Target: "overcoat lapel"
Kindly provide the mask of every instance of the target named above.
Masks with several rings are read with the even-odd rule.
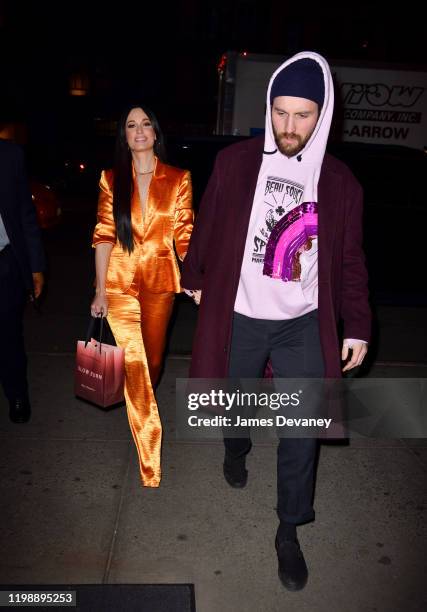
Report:
[[[338,211],[336,203],[341,200],[342,181],[338,175],[325,169],[321,173],[318,186],[318,234],[319,238],[318,259],[318,278],[320,283],[328,282],[332,271],[332,257],[336,232]]]
[[[262,160],[262,145],[258,151],[245,150],[240,152],[238,170],[236,173],[236,177],[234,193],[234,199],[239,205],[234,208],[236,217],[235,220],[236,233],[235,246],[235,277],[240,278],[240,272],[242,264],[248,229],[257,182]]]

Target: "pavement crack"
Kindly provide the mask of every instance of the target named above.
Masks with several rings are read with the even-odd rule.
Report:
[[[108,584],[109,582],[110,571],[116,544],[120,521],[124,498],[129,478],[133,445],[130,443],[126,470],[123,480],[123,485],[121,489],[120,496],[114,526],[113,532],[110,544],[108,557],[102,581],[102,584]]]

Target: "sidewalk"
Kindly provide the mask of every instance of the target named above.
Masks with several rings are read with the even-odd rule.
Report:
[[[222,477],[223,448],[221,443],[185,443],[175,440],[175,378],[186,376],[189,363],[187,350],[194,327],[193,304],[183,302],[172,336],[165,371],[157,396],[164,428],[163,479],[159,490],[140,487],[136,454],[123,407],[106,413],[76,399],[73,394],[74,347],[86,324],[92,269],[81,262],[75,276],[67,275],[67,290],[52,286],[41,317],[29,309],[26,324],[33,417],[26,426],[9,423],[5,398],[0,396],[1,546],[0,576],[3,584],[104,583],[171,583],[190,582],[195,584],[197,612],[399,612],[419,612],[427,607],[425,583],[427,440],[354,440],[349,444],[322,445],[315,501],[316,521],[299,529],[299,537],[311,572],[305,591],[289,594],[278,581],[274,539],[277,522],[275,511],[275,443],[256,443],[248,459],[249,481],[245,490],[232,490]],[[379,311],[381,342],[372,376],[427,376],[427,357],[422,332],[426,325],[426,309],[396,309],[385,307]],[[63,271],[71,268],[71,253],[56,264]]]

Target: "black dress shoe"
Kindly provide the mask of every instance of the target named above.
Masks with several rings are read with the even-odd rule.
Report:
[[[25,423],[29,421],[31,416],[31,406],[28,398],[16,398],[9,401],[10,408],[9,415],[11,421],[15,423]]]
[[[245,467],[246,455],[243,456],[236,459],[230,459],[226,454],[223,466],[223,471],[225,479],[230,486],[234,488],[243,488],[246,486],[248,477],[248,472]]]
[[[297,591],[303,589],[307,583],[308,575],[308,569],[302,552],[298,540],[279,540],[276,535],[275,545],[278,557],[278,574],[281,581],[285,588],[291,591]]]

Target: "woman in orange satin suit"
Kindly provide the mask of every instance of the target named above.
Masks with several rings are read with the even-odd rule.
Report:
[[[191,182],[189,172],[164,164],[163,138],[157,120],[151,111],[140,106],[131,106],[124,112],[118,126],[114,170],[101,173],[97,223],[93,235],[96,269],[96,293],[90,309],[93,316],[106,316],[118,346],[125,348],[125,396],[130,427],[138,451],[142,484],[149,487],[158,487],[161,479],[160,455],[162,430],[154,390],[161,368],[167,329],[174,301],[174,294],[181,291],[179,270],[174,248],[181,262],[187,252],[193,221]]]

